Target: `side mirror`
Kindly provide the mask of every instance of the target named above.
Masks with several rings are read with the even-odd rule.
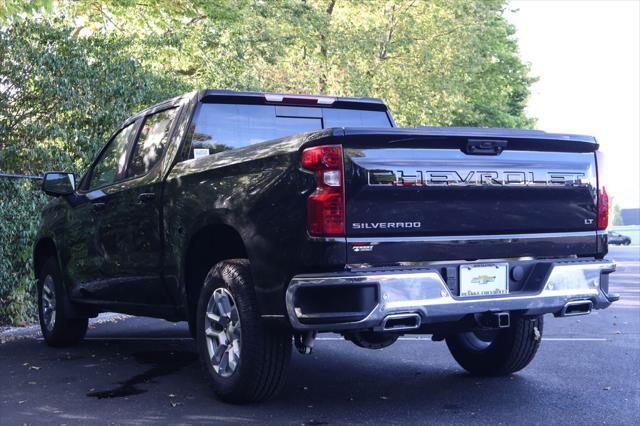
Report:
[[[74,173],[60,172],[46,172],[43,178],[42,189],[46,194],[54,197],[72,194],[76,190],[75,177]]]

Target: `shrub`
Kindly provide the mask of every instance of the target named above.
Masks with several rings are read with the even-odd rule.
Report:
[[[48,170],[84,171],[95,153],[121,121],[138,110],[188,90],[177,78],[168,79],[149,70],[128,55],[127,50],[132,41],[131,37],[97,34],[81,38],[76,28],[67,26],[59,19],[34,18],[14,21],[5,27],[0,27],[0,172],[39,175]],[[34,281],[31,263],[31,250],[42,207],[46,199],[33,182],[10,180],[0,177],[0,323],[20,324],[29,321],[34,315]]]
[[[32,247],[37,229],[41,210],[46,201],[46,197],[39,189],[39,181],[12,180],[2,179],[0,183],[0,246],[0,323],[23,324],[31,321],[36,314],[35,305],[35,282],[32,265]]]

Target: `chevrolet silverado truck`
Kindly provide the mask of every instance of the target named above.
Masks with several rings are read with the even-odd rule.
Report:
[[[254,93],[206,90],[171,99],[128,118],[109,139],[81,179],[67,172],[50,172],[43,177],[43,191],[54,197],[45,208],[33,253],[41,330],[47,345],[60,346],[80,342],[87,330],[88,318],[108,311],[188,322],[208,381],[221,399],[233,402],[259,401],[274,396],[281,387],[293,346],[308,354],[318,333],[335,332],[362,348],[379,349],[391,345],[403,334],[430,334],[435,341],[445,341],[456,361],[473,375],[507,375],[528,366],[540,346],[545,313],[560,317],[586,314],[607,307],[619,297],[608,290],[609,276],[616,264],[606,259],[608,210],[606,191],[598,171],[603,163],[594,137],[525,130],[466,128],[397,128],[385,104],[379,99]]]

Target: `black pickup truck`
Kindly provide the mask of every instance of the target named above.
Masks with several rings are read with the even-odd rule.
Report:
[[[40,322],[45,341],[54,347],[75,343],[85,336],[89,317],[108,311],[163,318],[172,321],[187,320],[212,388],[224,401],[261,401],[274,395],[281,386],[293,344],[302,353],[310,352],[317,332],[334,332],[363,348],[378,349],[393,344],[402,334],[431,334],[434,341],[445,341],[458,364],[476,375],[504,375],[523,369],[533,358],[541,341],[544,314],[569,317],[608,307],[618,296],[609,292],[608,277],[616,265],[607,259],[607,194],[597,175],[602,162],[593,137],[524,130],[464,128],[397,128],[385,104],[378,99],[250,93],[206,90],[174,98],[128,118],[115,132],[78,183],[72,173],[52,172],[44,175],[43,191],[55,197],[45,208],[32,259],[37,276]]]

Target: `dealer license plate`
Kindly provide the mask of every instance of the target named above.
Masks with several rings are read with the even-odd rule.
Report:
[[[459,273],[460,297],[478,297],[508,294],[508,264],[504,263],[490,264],[475,264],[461,265]]]

